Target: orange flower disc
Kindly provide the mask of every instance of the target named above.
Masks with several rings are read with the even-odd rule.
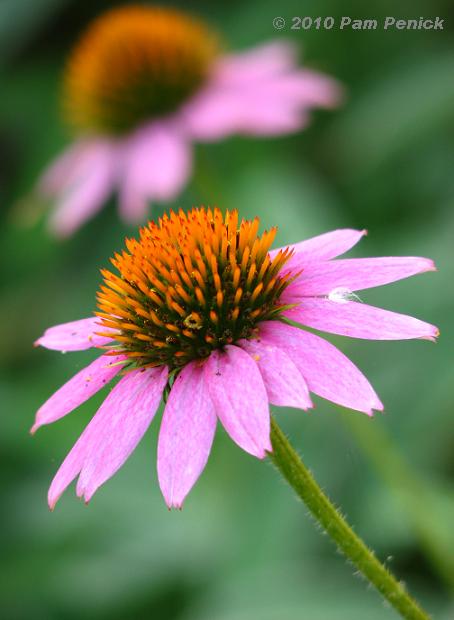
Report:
[[[104,326],[118,331],[114,338],[121,346],[114,345],[114,352],[122,351],[138,366],[156,366],[164,364],[175,370],[192,360],[206,358],[212,350],[251,336],[258,322],[277,318],[283,307],[279,301],[282,292],[293,278],[289,271],[282,273],[282,268],[293,253],[288,249],[279,251],[272,259],[268,253],[276,233],[276,227],[258,236],[259,219],[238,221],[238,211],[227,211],[224,218],[219,209],[196,208],[187,213],[173,212],[141,229],[139,239],[126,239],[126,250],[112,258],[112,263],[120,275],[102,269],[104,283],[98,295],[99,315]],[[112,331],[104,334],[112,337]]]

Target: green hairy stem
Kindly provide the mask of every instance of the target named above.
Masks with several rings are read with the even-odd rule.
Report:
[[[395,609],[402,617],[408,620],[430,620],[430,617],[407,592],[405,588],[375,556],[362,540],[357,536],[337,509],[324,493],[289,442],[273,418],[271,422],[271,439],[273,451],[268,454],[270,459],[298,496],[306,505],[315,519],[331,537],[342,552]]]

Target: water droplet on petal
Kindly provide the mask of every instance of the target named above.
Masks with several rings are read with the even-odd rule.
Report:
[[[347,303],[353,301],[361,302],[361,300],[358,295],[357,295],[352,291],[346,287],[337,287],[330,292],[328,296],[328,300],[338,303]]]

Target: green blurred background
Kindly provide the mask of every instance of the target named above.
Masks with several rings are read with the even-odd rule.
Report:
[[[114,202],[67,243],[49,239],[43,223],[29,229],[20,226],[14,204],[28,192],[45,164],[63,148],[70,138],[58,116],[59,83],[64,60],[76,37],[91,18],[114,2],[65,0],[0,0],[0,251],[1,255],[0,358],[1,559],[0,616],[5,619],[158,618],[169,620],[390,620],[397,615],[360,579],[319,532],[270,465],[243,454],[220,430],[206,470],[181,512],[168,512],[156,484],[156,422],[126,465],[85,507],[70,488],[51,515],[46,504],[47,487],[56,469],[105,395],[101,393],[72,415],[31,437],[28,433],[36,409],[63,382],[92,359],[90,351],[64,355],[31,347],[47,326],[87,316],[94,307],[99,271],[129,231],[118,221]],[[423,255],[435,258],[439,271],[363,294],[362,300],[417,316],[441,326],[442,337],[437,345],[423,341],[383,343],[331,338],[367,373],[385,404],[386,413],[371,420],[318,399],[313,413],[279,409],[277,417],[319,480],[356,529],[438,619],[454,618],[451,594],[454,589],[453,395],[454,373],[452,354],[454,199],[454,65],[453,4],[447,0],[418,0],[408,3],[351,0],[340,5],[333,0],[217,3],[194,0],[179,4],[209,19],[234,49],[242,49],[278,36],[296,40],[308,65],[340,78],[349,96],[340,111],[315,113],[311,127],[299,135],[272,139],[236,138],[217,144],[196,146],[196,177],[174,206],[187,207],[201,203],[238,208],[243,216],[260,215],[264,226],[279,224],[278,245],[338,227],[366,227],[370,234],[353,253],[357,256],[396,254]],[[275,31],[271,20],[276,16],[349,16],[365,18],[439,16],[445,19],[445,31]],[[154,216],[163,212],[161,205],[153,207]]]

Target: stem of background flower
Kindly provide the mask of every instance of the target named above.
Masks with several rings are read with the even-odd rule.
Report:
[[[397,581],[384,565],[380,563],[373,553],[353,531],[344,518],[324,493],[272,417],[271,422],[271,439],[273,450],[268,456],[299,497],[306,505],[314,517],[332,538],[343,553],[398,612],[404,618],[408,620],[429,620],[430,616],[419,607],[406,591],[403,585]]]

